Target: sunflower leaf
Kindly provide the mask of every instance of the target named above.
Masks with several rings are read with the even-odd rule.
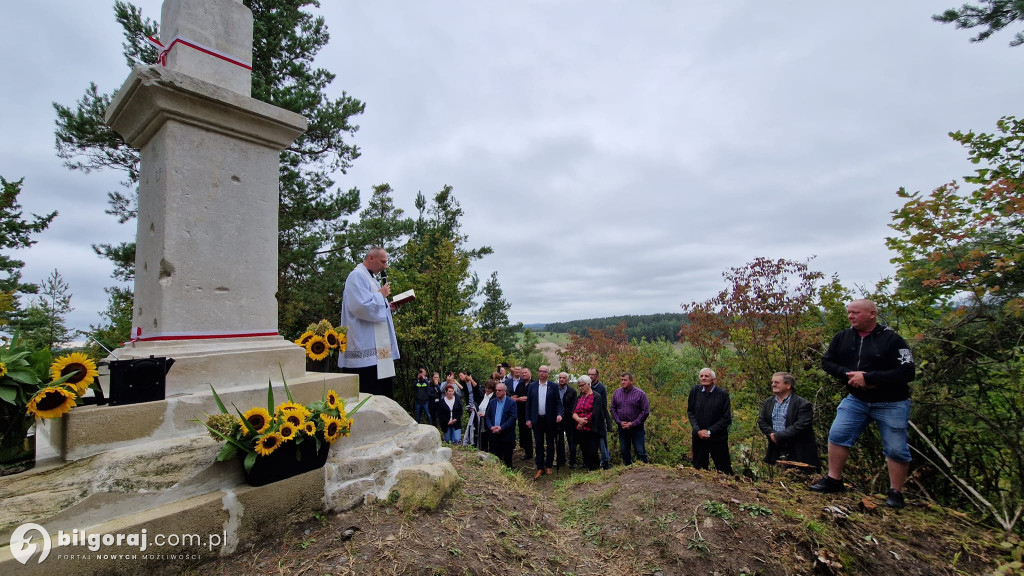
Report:
[[[250,434],[258,434],[258,433],[254,425],[246,419],[244,415],[240,410],[233,406],[238,414],[243,424]]]
[[[222,447],[216,458],[217,461],[226,461],[231,459],[238,455],[238,448],[234,445],[229,443],[225,443]]]
[[[211,391],[216,403],[222,414],[229,414],[219,396],[211,384]]]
[[[288,387],[283,371],[283,367],[279,362],[279,369],[281,373],[283,385],[289,402],[295,403],[293,397]]]
[[[273,415],[275,411],[274,404],[274,397],[272,383],[268,380],[268,404],[267,409],[270,414]]]
[[[0,399],[10,404],[16,404],[17,392],[18,390],[14,387],[4,384],[0,386]]]
[[[246,457],[244,461],[244,467],[247,473],[251,470],[256,460],[257,455],[255,451],[250,453]]]
[[[356,412],[373,396],[369,395],[361,401],[355,408],[350,411],[347,412],[347,415],[350,417],[356,413]]]

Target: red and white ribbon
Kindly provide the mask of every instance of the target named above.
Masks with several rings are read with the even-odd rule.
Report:
[[[213,339],[245,338],[258,337],[279,336],[278,330],[265,330],[247,331],[231,333],[213,332],[166,332],[143,336],[141,327],[136,327],[134,335],[129,342],[177,341],[190,340]]]
[[[166,66],[166,56],[175,45],[180,44],[190,47],[199,51],[242,67],[248,70],[252,70],[251,64],[217,50],[179,36],[176,36],[165,46],[157,39],[149,35],[146,39],[158,52],[158,63],[162,66]]]

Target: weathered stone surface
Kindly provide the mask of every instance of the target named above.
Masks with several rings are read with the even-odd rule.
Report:
[[[435,463],[410,466],[399,471],[396,475],[396,481],[391,491],[398,494],[397,505],[401,508],[409,510],[418,509],[434,510],[456,485],[459,478],[455,469],[450,462],[435,462]]]
[[[408,493],[407,506],[434,506],[450,492],[457,478],[454,468],[450,466],[451,450],[441,445],[440,435],[434,427],[417,424],[396,402],[380,397],[372,397],[354,417],[354,430],[359,430],[363,442],[353,443],[345,439],[337,443],[327,462],[325,496],[328,509],[339,511],[349,509],[367,500],[386,500],[396,486],[402,483],[404,491]],[[417,471],[401,476],[406,469]]]
[[[237,0],[166,0],[162,7],[160,29],[161,41],[166,47],[176,35],[252,65],[252,29],[253,19],[251,11]],[[179,45],[172,49],[167,55],[167,68],[178,71],[246,95],[251,93],[251,71],[242,67],[191,48]]]

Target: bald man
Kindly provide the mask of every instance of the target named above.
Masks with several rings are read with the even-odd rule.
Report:
[[[840,492],[846,489],[841,476],[851,449],[866,427],[873,421],[877,423],[881,436],[890,479],[890,487],[885,505],[901,509],[905,504],[902,492],[911,459],[907,433],[911,405],[909,384],[915,377],[914,359],[906,341],[890,328],[877,323],[877,307],[871,300],[861,299],[848,303],[847,309],[850,328],[842,330],[834,336],[822,360],[823,369],[846,385],[849,393],[841,402],[829,433],[828,450],[828,474],[810,487],[812,491],[825,493]]]

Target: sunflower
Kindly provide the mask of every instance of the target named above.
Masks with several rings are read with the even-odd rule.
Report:
[[[50,369],[51,378],[55,380],[74,372],[75,373],[65,382],[78,390],[79,395],[83,394],[98,376],[97,368],[95,362],[84,353],[77,352],[62,356],[52,363]]]
[[[332,349],[337,348],[339,344],[339,335],[335,330],[331,329],[326,331],[324,337],[327,342],[328,346]]]
[[[325,359],[328,355],[330,349],[326,340],[322,336],[314,335],[308,341],[306,345],[306,353],[309,358],[314,361],[319,361]]]
[[[273,432],[261,437],[257,440],[255,447],[256,453],[262,456],[267,456],[274,452],[284,441],[284,438],[278,432]]]
[[[243,418],[249,422],[255,429],[257,434],[262,434],[270,427],[272,419],[270,413],[264,408],[252,408],[243,414]]]
[[[298,432],[298,428],[287,422],[280,426],[278,433],[283,440],[286,441],[293,439],[297,432]]]
[[[316,335],[312,330],[307,330],[297,339],[293,342],[300,346],[305,347],[309,339]]]
[[[284,421],[297,429],[301,429],[305,423],[305,415],[298,411],[290,411],[282,414]]]
[[[27,413],[32,414],[39,418],[57,418],[70,411],[75,404],[77,394],[70,389],[59,386],[45,388],[36,393],[27,404]]]
[[[0,377],[4,377],[7,373],[7,367],[5,363],[1,362],[0,363]]]
[[[337,409],[339,406],[340,400],[337,394],[334,390],[329,390],[327,394],[327,404],[329,408],[333,409]]]
[[[297,414],[301,414],[303,418],[307,417],[312,413],[305,406],[292,402],[285,402],[278,405],[276,409],[276,414],[283,416],[294,413]]]
[[[338,333],[338,344],[337,349],[342,353],[346,351],[347,347],[347,335],[344,333]]]
[[[314,436],[316,432],[316,424],[312,421],[305,422],[303,431],[309,436]]]
[[[332,444],[342,435],[342,423],[340,420],[333,417],[321,414],[321,418],[324,423],[323,434],[326,441]]]

